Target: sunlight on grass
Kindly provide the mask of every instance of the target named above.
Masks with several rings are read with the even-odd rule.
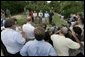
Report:
[[[67,23],[63,20],[61,20],[59,16],[55,13],[53,17],[53,21],[57,26],[61,27],[63,25],[61,24],[67,25]],[[17,19],[18,26],[19,25],[24,25],[22,24],[26,23],[26,16],[22,15],[21,18]]]
[[[17,19],[17,24],[21,26],[22,25],[26,23],[26,17],[22,16],[20,17],[22,18]]]
[[[60,27],[64,24],[65,25],[67,25],[66,21],[60,19],[60,17],[55,13],[53,17],[53,21],[56,25]]]

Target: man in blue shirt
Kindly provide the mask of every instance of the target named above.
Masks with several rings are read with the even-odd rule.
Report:
[[[14,29],[16,29],[16,25],[14,20],[12,19],[8,19],[6,20],[4,25],[6,29],[1,32],[1,40],[3,44],[3,47],[4,45],[6,52],[7,50],[6,55],[7,56],[20,56],[19,51],[20,53],[20,51],[24,45],[26,41],[25,42],[25,37],[23,33],[23,31],[21,34]]]
[[[22,56],[57,56],[57,55],[54,49],[51,45],[52,44],[50,44],[47,42],[46,42],[43,40],[45,35],[45,30],[41,27],[37,27],[34,31],[35,37],[36,39],[32,41],[27,42],[21,50],[20,53]]]

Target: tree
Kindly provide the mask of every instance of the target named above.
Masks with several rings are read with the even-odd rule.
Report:
[[[76,13],[84,11],[84,8],[83,1],[75,2],[77,1],[70,1],[65,3],[64,3],[61,13],[62,14],[66,16],[66,17],[70,17],[68,16],[72,13],[75,13],[76,15]]]
[[[10,10],[12,14],[16,14],[24,11],[23,9],[26,4],[26,2],[24,1],[1,1],[1,8],[5,10],[8,9]]]
[[[84,12],[84,1],[76,1],[78,2],[74,1],[52,1],[49,3],[48,3],[45,1],[1,1],[1,8],[5,10],[7,9],[11,10],[12,13],[15,14],[19,13],[24,11],[24,7],[27,9],[39,11],[42,10],[43,11],[47,11],[52,10],[60,14],[62,14],[67,17],[70,15],[68,14],[80,12]]]

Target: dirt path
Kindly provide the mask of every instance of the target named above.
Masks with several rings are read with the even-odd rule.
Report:
[[[20,19],[25,16],[22,14],[24,13],[19,13],[21,14],[18,14],[10,17],[13,18]],[[7,19],[8,19],[8,18],[7,17]]]
[[[21,17],[24,15],[16,15],[12,16],[12,18],[15,17],[17,19],[23,18]]]

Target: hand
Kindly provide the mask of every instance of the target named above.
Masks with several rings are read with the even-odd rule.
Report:
[[[26,34],[23,30],[21,33],[23,38],[24,37],[26,40],[27,36],[26,38]]]

